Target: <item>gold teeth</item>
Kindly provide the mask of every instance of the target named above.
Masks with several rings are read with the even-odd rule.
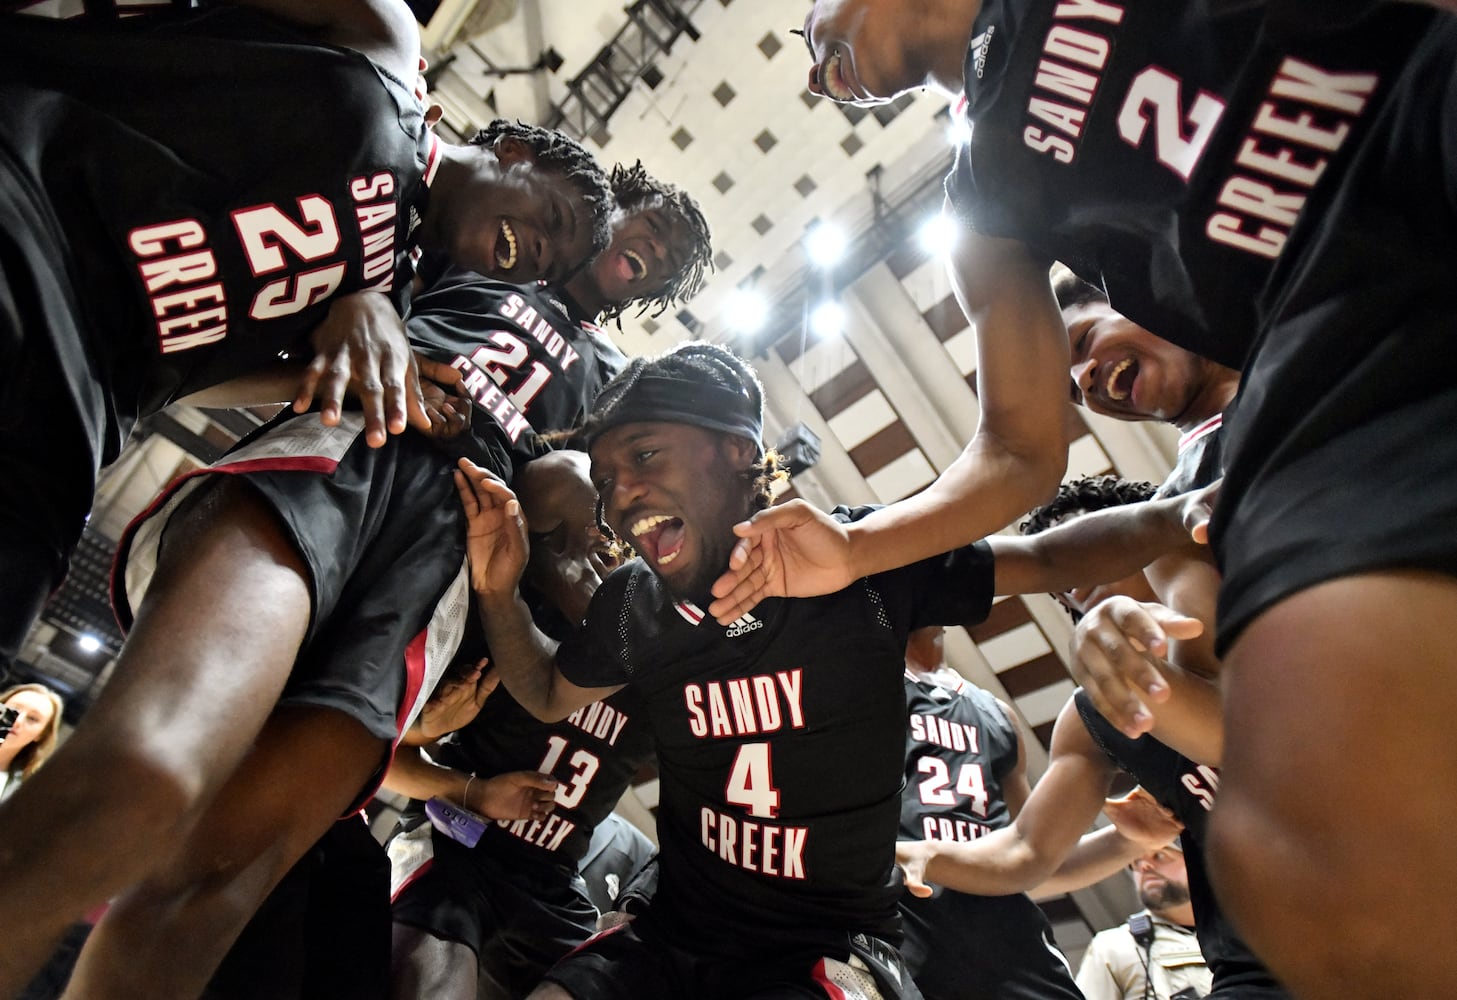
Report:
[[[658,525],[672,519],[666,515],[658,514],[644,517],[632,525],[629,530],[633,537],[640,537]]]
[[[518,262],[518,240],[508,221],[502,220],[501,225],[501,232],[505,236],[508,247],[507,256],[497,259],[497,266],[503,270],[512,270]]]
[[[647,272],[647,265],[643,258],[636,252],[630,249],[623,251],[623,255],[636,265],[636,270],[632,280],[638,280],[645,276]]]
[[[1116,387],[1116,382],[1119,377],[1132,363],[1132,359],[1128,358],[1119,363],[1110,373],[1105,382],[1105,389],[1109,398],[1116,401],[1121,401],[1127,398],[1128,393],[1124,392],[1120,393]]]

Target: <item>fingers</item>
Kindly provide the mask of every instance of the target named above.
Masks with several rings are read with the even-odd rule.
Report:
[[[914,896],[920,898],[929,898],[933,893],[933,888],[924,882],[924,861],[912,855],[903,855],[899,845],[897,851],[897,865],[901,871],[905,889]]]
[[[1136,737],[1152,728],[1153,717],[1144,700],[1165,700],[1168,695],[1167,684],[1143,652],[1166,645],[1157,624],[1138,602],[1123,598],[1112,598],[1093,609],[1078,625],[1071,645],[1075,672],[1097,707],[1111,722],[1127,735]]]

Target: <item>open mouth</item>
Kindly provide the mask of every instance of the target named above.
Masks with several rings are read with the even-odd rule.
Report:
[[[846,79],[842,51],[840,47],[836,46],[829,57],[822,65],[819,75],[820,85],[832,100],[843,103],[852,102],[858,99],[856,94],[852,91]]]
[[[629,529],[634,544],[643,555],[659,567],[668,565],[680,555],[684,542],[684,525],[681,519],[660,514],[640,518]]]
[[[622,263],[621,272],[624,279],[630,283],[635,283],[643,279],[647,273],[647,265],[643,258],[636,252],[632,250],[623,250],[620,256]]]
[[[1137,378],[1139,367],[1137,362],[1132,358],[1126,358],[1111,370],[1105,381],[1105,394],[1109,400],[1120,402],[1128,400],[1133,390]]]
[[[500,270],[507,271],[514,269],[518,262],[518,239],[510,223],[503,219],[500,224],[500,229],[495,246],[496,265]]]

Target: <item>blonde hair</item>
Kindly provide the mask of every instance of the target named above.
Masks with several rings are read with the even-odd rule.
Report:
[[[63,710],[63,701],[57,693],[45,686],[37,683],[26,683],[11,687],[0,693],[0,705],[5,703],[16,694],[29,691],[41,694],[51,702],[53,709],[51,718],[34,741],[18,752],[10,768],[12,772],[18,770],[23,778],[28,778],[48,757],[53,751],[57,742]]]

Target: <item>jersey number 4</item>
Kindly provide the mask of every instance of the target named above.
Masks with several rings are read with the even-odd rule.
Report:
[[[953,792],[950,771],[945,761],[936,756],[924,756],[919,759],[917,766],[919,773],[931,775],[920,782],[919,789],[922,805],[953,807],[959,804],[958,795],[966,798],[973,813],[982,817],[987,816],[988,798],[981,765],[973,763],[961,764]]]
[[[725,800],[746,810],[750,815],[761,818],[777,818],[780,804],[780,792],[773,782],[770,743],[746,743],[739,748],[730,771],[725,790]]]

